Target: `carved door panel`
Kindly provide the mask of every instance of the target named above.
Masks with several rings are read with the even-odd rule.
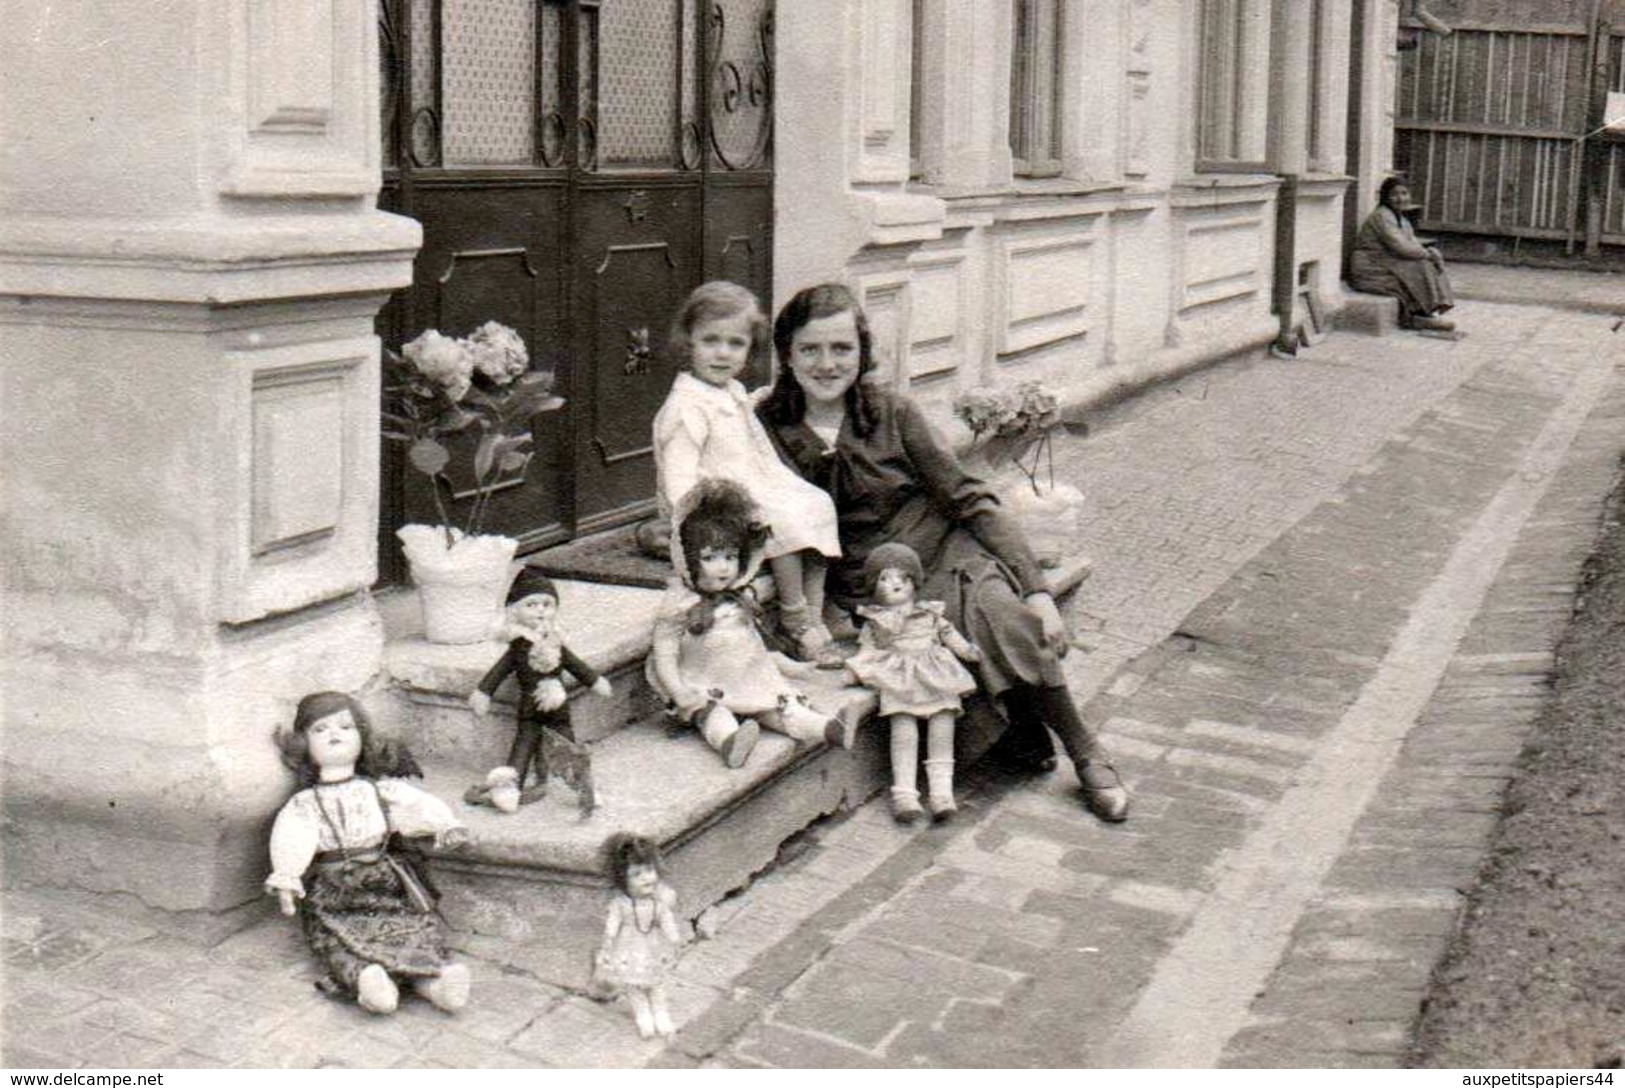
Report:
[[[524,334],[536,367],[553,369],[567,408],[537,420],[537,452],[525,476],[495,496],[486,527],[520,537],[522,552],[641,516],[653,506],[654,482],[650,426],[677,367],[665,348],[671,315],[689,290],[706,278],[735,278],[767,299],[771,286],[771,0],[381,0],[385,183],[380,206],[420,219],[425,233],[412,288],[396,297],[380,319],[380,334],[395,347],[427,328],[464,336],[486,320],[499,320]],[[386,577],[400,576],[392,530],[405,522],[432,518],[431,493],[391,448],[386,459],[380,539]],[[768,375],[766,356],[752,366],[757,382]]]

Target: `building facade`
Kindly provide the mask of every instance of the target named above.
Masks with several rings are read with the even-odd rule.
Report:
[[[3,472],[5,863],[7,877],[130,892],[167,909],[224,909],[258,894],[268,822],[288,786],[268,738],[308,690],[377,691],[385,636],[375,599],[380,536],[401,513],[380,479],[377,316],[394,293],[456,278],[425,263],[427,252],[590,300],[591,314],[512,295],[556,336],[574,400],[621,405],[615,382],[634,378],[667,297],[735,266],[780,300],[808,283],[842,278],[859,289],[876,327],[884,380],[922,400],[950,430],[952,396],[976,385],[1041,377],[1082,404],[1323,323],[1339,303],[1344,239],[1390,162],[1396,0],[781,0],[755,4],[739,48],[772,47],[718,98],[771,109],[770,126],[735,118],[720,144],[744,169],[688,178],[719,121],[676,91],[666,154],[606,165],[611,102],[582,90],[582,38],[572,51],[574,125],[534,91],[529,158],[421,177],[385,163],[409,150],[416,116],[392,117],[382,80],[381,17],[392,12],[441,36],[453,18],[490,30],[502,8],[529,11],[533,89],[546,83],[546,26],[578,28],[660,8],[682,55],[711,57],[682,35],[725,6],[638,0],[433,0],[380,7],[362,0],[188,0],[110,5],[23,0],[0,38],[0,67],[28,93],[0,96],[0,438]],[[659,256],[658,242],[613,233],[651,229],[684,200],[671,222],[698,224],[693,253],[663,255],[660,305],[631,320],[649,281],[577,246],[585,287],[548,279],[559,221],[629,263]],[[604,410],[609,439],[575,422],[558,471],[587,474],[586,457],[631,464],[638,423]],[[767,177],[772,205],[712,239],[704,209],[762,199],[729,192]],[[486,243],[508,219],[481,210],[501,187],[524,189],[531,239]],[[448,310],[448,296],[385,335],[499,313]],[[644,42],[634,27],[624,39],[597,37],[634,86],[643,61],[619,55],[615,41]],[[560,130],[577,158],[573,175],[544,160]],[[442,245],[452,214],[476,225],[468,239]],[[627,476],[617,510],[636,516],[640,484]],[[468,86],[489,94],[494,79],[475,55]],[[584,132],[595,140],[591,177],[580,176]]]

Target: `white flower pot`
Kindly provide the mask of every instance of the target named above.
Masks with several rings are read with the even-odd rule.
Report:
[[[398,531],[419,596],[426,638],[433,643],[465,644],[483,641],[493,636],[501,625],[504,599],[519,565],[513,562],[518,542],[510,537],[484,535],[465,537],[454,531],[455,543],[448,550],[442,528],[409,524]]]
[[[1059,566],[1064,557],[1078,548],[1084,497],[1077,488],[1069,484],[1040,482],[1037,491],[1025,477],[1017,473],[1006,477],[1000,490],[1001,505],[1021,526],[1028,543],[1043,567],[1050,568]]]

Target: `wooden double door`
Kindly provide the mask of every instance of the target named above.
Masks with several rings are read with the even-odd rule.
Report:
[[[566,408],[535,420],[536,454],[523,478],[505,482],[489,508],[485,528],[519,537],[523,552],[640,518],[653,509],[654,473],[649,427],[678,367],[665,347],[672,314],[694,285],[718,277],[743,283],[769,304],[772,239],[773,0],[380,0],[385,180],[380,206],[420,220],[425,234],[411,288],[398,294],[380,317],[384,341],[396,347],[429,327],[458,337],[493,319],[521,332],[537,369],[552,369]],[[381,548],[386,578],[400,576],[392,530],[406,522],[434,520],[429,485],[389,449],[384,470]],[[767,359],[754,360],[755,378],[765,377]]]

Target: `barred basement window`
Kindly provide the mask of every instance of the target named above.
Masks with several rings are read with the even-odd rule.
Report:
[[[1268,19],[1263,0],[1200,0],[1196,151],[1198,171],[1264,171],[1266,162],[1268,74]]]
[[[1013,46],[1012,51],[1009,131],[1015,174],[1029,177],[1054,176],[1061,173],[1061,79],[1062,0],[1013,0]]]

